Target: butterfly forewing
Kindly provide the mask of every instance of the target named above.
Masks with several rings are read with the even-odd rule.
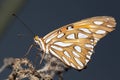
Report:
[[[50,53],[56,57],[69,66],[70,66],[74,68],[79,70],[84,68],[89,61],[93,52],[94,47],[99,40],[103,37],[109,32],[113,31],[116,23],[115,22],[114,18],[106,16],[102,16],[98,17],[94,17],[82,20],[75,23],[69,24],[58,29],[57,29],[43,37],[43,39],[45,46],[45,51],[46,53]]]

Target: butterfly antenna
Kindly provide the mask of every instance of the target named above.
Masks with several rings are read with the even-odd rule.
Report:
[[[12,15],[18,19],[24,26],[27,30],[29,30],[30,33],[34,36],[35,36],[35,34],[29,27],[29,26],[24,23],[22,19],[17,16],[17,15],[13,13]],[[24,56],[24,57],[28,56],[29,53],[34,44],[31,44],[27,52]]]
[[[26,28],[27,28],[32,35],[35,36],[35,33],[31,30],[29,26],[24,23],[22,19],[17,16],[16,14],[11,14],[18,19],[24,26]]]
[[[24,23],[22,19],[17,16],[17,15],[13,13],[12,15],[18,19],[24,26],[24,27],[28,29],[33,36],[37,35],[31,30],[29,26]],[[29,48],[27,52],[24,56],[25,58],[29,53],[34,44],[32,44]],[[40,61],[40,65],[41,64],[44,58],[45,54],[44,52]],[[41,50],[40,51],[41,53]]]

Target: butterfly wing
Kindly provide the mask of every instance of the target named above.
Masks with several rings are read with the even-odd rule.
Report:
[[[94,17],[86,19],[70,24],[67,25],[55,30],[52,32],[48,34],[44,37],[43,38],[45,45],[46,45],[45,50],[46,53],[50,53],[56,57],[69,66],[73,67],[74,68],[79,70],[84,68],[87,64],[88,63],[93,52],[93,50],[98,41],[108,33],[114,30],[116,23],[114,19],[114,18],[106,16],[97,16],[99,17]]]

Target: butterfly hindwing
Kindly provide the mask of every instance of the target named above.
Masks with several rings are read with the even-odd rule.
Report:
[[[42,38],[44,42],[45,47],[45,51],[46,53],[50,53],[56,57],[69,66],[73,67],[74,68],[79,70],[84,68],[89,61],[93,52],[93,50],[98,41],[103,37],[109,32],[113,31],[116,23],[115,22],[114,18],[106,16],[101,16],[99,17],[94,17],[86,19],[70,24],[67,25],[55,30],[48,34],[44,37]]]

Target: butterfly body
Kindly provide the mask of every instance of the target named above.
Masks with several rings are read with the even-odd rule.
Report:
[[[114,19],[114,18],[106,16],[97,16],[99,17],[94,17],[86,19],[73,23],[66,25],[62,27],[51,32],[44,37],[42,38],[37,37],[39,36],[35,36],[34,40],[46,54],[51,54],[59,59],[64,63],[69,66],[79,70],[83,69],[86,66],[90,59],[92,54],[93,54],[94,48],[98,41],[102,38],[108,33],[114,30],[116,23]]]

